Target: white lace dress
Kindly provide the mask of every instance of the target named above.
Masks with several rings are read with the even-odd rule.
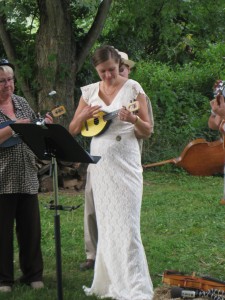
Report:
[[[98,243],[93,282],[90,288],[84,287],[84,290],[87,295],[96,295],[101,298],[111,297],[112,299],[123,300],[151,300],[153,297],[153,289],[145,254],[140,235],[140,216],[143,186],[141,159],[140,150],[137,139],[134,134],[134,125],[130,123],[121,121],[117,118],[115,118],[108,129],[102,135],[92,138],[91,147],[91,155],[98,155],[102,157],[97,164],[89,164],[98,228]],[[99,88],[99,83],[95,83],[82,88],[82,93],[85,100],[88,104],[95,105],[102,105],[102,110],[106,112],[111,112],[121,108],[123,105],[127,106],[131,100],[135,99],[139,93],[144,93],[141,87],[136,81],[129,79],[124,85],[114,99],[111,105],[107,106],[98,96]]]

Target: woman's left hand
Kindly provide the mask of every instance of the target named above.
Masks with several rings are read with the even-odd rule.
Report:
[[[124,107],[122,108],[121,108],[118,114],[119,119],[122,121],[128,122],[134,124],[136,120],[137,117],[131,112]]]
[[[53,119],[51,115],[48,113],[46,113],[45,119],[44,119],[46,124],[52,124],[53,123]]]

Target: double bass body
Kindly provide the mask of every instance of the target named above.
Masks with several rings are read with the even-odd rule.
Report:
[[[212,142],[208,142],[204,139],[200,138],[190,142],[184,149],[179,157],[159,162],[143,165],[143,168],[147,169],[151,167],[163,165],[169,163],[175,164],[177,166],[185,169],[189,174],[197,176],[209,176],[219,174],[223,174],[225,159],[225,154],[224,143],[222,139]]]

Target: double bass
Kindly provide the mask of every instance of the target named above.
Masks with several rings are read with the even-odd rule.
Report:
[[[179,157],[154,163],[143,165],[143,168],[148,168],[163,165],[168,163],[172,163],[176,165],[185,169],[189,174],[199,176],[209,176],[219,174],[224,174],[225,156],[225,141],[224,134],[225,136],[225,131],[218,129],[221,131],[222,135],[221,139],[213,142],[208,142],[204,139],[200,138],[192,141],[186,146]],[[225,99],[225,81],[221,80],[217,80],[213,87],[213,92],[215,100],[220,106],[220,98],[222,95]],[[225,126],[225,120],[222,120],[221,124]],[[212,110],[212,112],[216,117],[216,115]]]
[[[223,174],[225,159],[225,151],[222,138],[216,141],[208,142],[204,138],[200,138],[192,141],[186,146],[180,155],[176,158],[171,159],[149,164],[144,164],[143,167],[145,169],[170,163],[182,168],[186,170],[190,174],[196,176],[209,176],[219,174]]]

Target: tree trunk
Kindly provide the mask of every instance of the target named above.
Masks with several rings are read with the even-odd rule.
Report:
[[[8,58],[16,66],[15,75],[25,98],[29,101],[35,112],[40,112],[41,116],[50,111],[58,105],[64,105],[67,113],[60,119],[55,121],[67,128],[74,114],[74,103],[79,99],[74,99],[76,74],[81,68],[90,50],[99,36],[104,25],[112,0],[103,0],[100,4],[96,16],[90,29],[86,35],[81,38],[79,36],[77,44],[75,40],[76,34],[72,25],[75,21],[73,16],[70,10],[71,0],[36,0],[38,5],[40,26],[36,35],[35,47],[36,59],[33,66],[35,70],[33,76],[35,85],[37,82],[37,90],[34,94],[30,87],[30,82],[24,78],[17,65],[17,61],[22,61],[21,55],[16,52],[16,48],[12,41],[10,29],[8,31],[8,16],[2,11],[0,15],[0,39],[1,39]],[[10,11],[12,3],[8,4],[4,2],[5,7]],[[51,98],[48,94],[53,90],[57,93]]]
[[[7,55],[7,59],[15,66],[15,71],[14,71],[16,79],[19,81],[20,87],[21,88],[23,92],[23,96],[27,99],[29,99],[29,102],[31,106],[35,111],[36,108],[36,104],[34,94],[33,96],[31,92],[29,86],[22,76],[20,76],[20,73],[18,69],[16,61],[17,61],[15,50],[13,46],[10,34],[7,30],[6,21],[6,16],[4,15],[0,15],[0,38],[3,44],[5,51]]]
[[[37,75],[37,79],[39,87],[38,94],[38,101],[39,111],[49,111],[56,105],[64,105],[67,112],[62,119],[57,121],[67,128],[74,114],[74,95],[76,74],[80,69],[91,48],[100,34],[104,25],[112,0],[103,0],[100,5],[94,21],[89,31],[83,40],[79,48],[79,52],[76,44],[73,38],[75,36],[72,27],[72,19],[70,11],[70,0],[37,0],[40,12],[40,26],[36,37]],[[54,89],[57,93],[52,99],[47,95]]]
[[[61,123],[63,126],[67,127],[72,117],[74,110],[74,98],[75,76],[77,69],[75,61],[76,61],[76,47],[72,37],[72,23],[69,8],[69,4],[67,0],[38,0],[38,2],[40,13],[40,26],[36,38],[37,74],[37,79],[39,87],[38,94],[38,103],[40,112],[52,110],[55,105],[64,105],[67,112],[62,119],[57,120],[57,123]],[[53,90],[57,91],[54,97],[49,97],[48,94]]]

